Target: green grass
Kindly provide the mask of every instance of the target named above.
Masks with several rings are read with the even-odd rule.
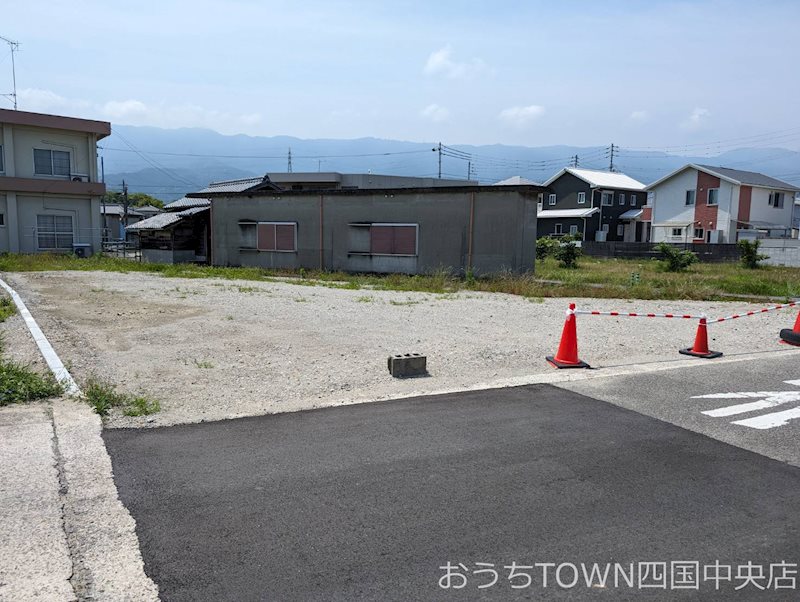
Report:
[[[57,396],[63,393],[63,388],[50,373],[42,375],[25,365],[0,358],[0,407],[15,403],[23,403]],[[3,296],[0,300],[0,323],[14,313],[14,306],[10,299]],[[5,351],[5,342],[0,332],[0,355]]]
[[[28,366],[0,359],[0,407],[15,403],[23,403],[57,396],[63,393],[63,388],[51,374],[41,375]],[[3,349],[3,343],[0,339],[0,353]]]
[[[4,322],[8,318],[15,313],[16,310],[13,301],[9,297],[0,297],[0,323]]]
[[[145,395],[134,396],[130,394],[118,392],[114,384],[95,378],[91,378],[84,383],[83,392],[86,400],[100,416],[106,416],[114,408],[121,408],[124,416],[140,416],[152,414],[160,411],[160,401]]]
[[[500,274],[489,278],[457,278],[443,269],[428,275],[376,275],[304,270],[297,272],[244,267],[217,267],[186,264],[175,265],[142,263],[99,255],[84,260],[62,255],[0,255],[0,271],[43,271],[60,270],[130,272],[144,272],[179,278],[210,278],[269,282],[282,281],[305,286],[317,286],[354,290],[412,291],[445,294],[468,290],[512,294],[535,299],[547,297],[601,297],[605,298],[718,300],[730,295],[789,298],[800,296],[800,268],[765,266],[758,270],[748,270],[735,263],[693,265],[685,273],[664,272],[660,261],[640,260],[580,258],[577,269],[564,269],[552,258],[537,262],[535,275]],[[638,283],[632,283],[632,273],[639,273]],[[546,283],[541,280],[555,280],[561,284]],[[297,302],[304,302],[306,298],[298,297]]]

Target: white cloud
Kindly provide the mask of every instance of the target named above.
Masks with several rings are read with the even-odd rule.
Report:
[[[448,109],[437,104],[433,103],[423,109],[420,114],[424,117],[436,123],[446,121],[449,117],[450,113]]]
[[[507,108],[501,111],[498,116],[499,119],[509,125],[520,128],[525,127],[543,115],[545,108],[539,105],[530,105],[526,106],[518,106]]]
[[[147,116],[149,111],[146,105],[138,100],[131,99],[123,101],[110,101],[105,103],[102,108],[103,114],[109,118],[115,120],[137,118]]]
[[[82,99],[72,99],[61,96],[51,90],[33,89],[24,89],[19,91],[19,106],[20,110],[59,114],[78,117],[108,120],[114,123],[129,125],[147,125],[167,128],[190,127],[210,128],[223,133],[245,133],[263,122],[263,116],[258,113],[239,114],[215,110],[192,104],[170,105],[163,103],[151,105],[137,99],[112,100],[102,103],[92,103]]]
[[[85,111],[91,107],[91,103],[83,100],[71,99],[61,96],[52,91],[35,88],[26,88],[18,90],[18,104],[20,110],[35,112],[54,112]]]
[[[477,75],[486,70],[486,65],[482,59],[475,58],[465,62],[459,62],[452,59],[452,47],[448,45],[430,54],[424,68],[424,72],[429,75],[442,75],[451,79],[468,79]]]
[[[697,130],[705,127],[711,115],[710,111],[707,109],[698,107],[693,109],[693,110],[687,119],[680,124],[683,129],[690,130]]]
[[[629,119],[636,122],[644,122],[648,121],[650,117],[649,113],[645,110],[635,110],[629,115]]]

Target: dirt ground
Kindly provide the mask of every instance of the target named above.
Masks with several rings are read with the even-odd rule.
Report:
[[[477,293],[437,294],[338,289],[277,282],[257,282],[199,279],[173,279],[141,273],[69,272],[11,273],[2,276],[20,293],[54,347],[79,383],[91,375],[110,380],[129,392],[143,391],[161,399],[162,411],[154,416],[135,418],[112,415],[107,422],[110,427],[153,426],[254,415],[486,385],[554,370],[543,359],[557,350],[567,301],[563,299],[532,300],[504,294]],[[597,368],[682,359],[677,348],[692,346],[697,321],[578,316],[580,357]],[[779,350],[777,332],[793,323],[795,312],[787,310],[710,326],[711,347],[730,355]],[[576,301],[584,309],[649,312],[702,313],[718,317],[753,307],[741,303],[659,302],[588,299]],[[386,365],[389,354],[414,352],[428,355],[429,377],[401,380],[390,377]],[[6,337],[11,355],[19,348],[30,362],[30,345]]]

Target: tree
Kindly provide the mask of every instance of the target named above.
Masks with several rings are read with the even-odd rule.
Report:
[[[555,248],[554,257],[561,262],[560,263],[561,267],[570,269],[574,269],[578,267],[577,261],[581,254],[581,249],[577,247],[574,240],[570,237],[565,237],[556,249]]]
[[[741,262],[744,267],[748,269],[757,269],[761,267],[759,263],[760,262],[769,257],[766,255],[757,253],[760,246],[760,240],[755,240],[751,241],[745,240],[740,240],[737,244],[741,252]]]
[[[656,250],[662,254],[664,265],[667,271],[674,272],[680,272],[685,270],[690,266],[699,260],[697,255],[691,251],[679,249],[667,243],[662,242],[656,246]]]
[[[159,208],[164,208],[164,203],[159,199],[144,193],[131,193],[128,195],[129,207],[139,207],[149,205]],[[122,205],[124,202],[124,197],[122,192],[109,191],[104,196],[104,202],[108,204],[118,204]]]

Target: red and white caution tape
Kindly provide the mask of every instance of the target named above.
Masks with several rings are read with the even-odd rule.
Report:
[[[790,303],[777,305],[764,308],[757,310],[750,311],[740,314],[736,314],[729,316],[720,318],[712,319],[708,322],[713,323],[723,322],[769,312],[791,307],[799,306],[800,302],[792,302]]]
[[[706,316],[697,315],[683,314],[659,313],[647,313],[625,312],[611,311],[605,312],[599,311],[575,310],[574,313],[578,315],[596,315],[620,317],[635,317],[658,318],[694,319],[700,319]]]

